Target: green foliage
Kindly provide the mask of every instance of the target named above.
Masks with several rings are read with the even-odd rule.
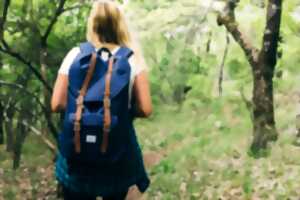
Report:
[[[156,152],[162,158],[157,165],[149,169],[152,181],[147,199],[221,199],[285,199],[292,197],[299,198],[299,170],[299,150],[292,146],[294,125],[296,111],[296,97],[299,90],[300,36],[300,20],[294,16],[300,3],[296,0],[284,1],[280,49],[283,55],[278,55],[278,63],[274,80],[276,118],[281,137],[271,150],[264,152],[265,157],[257,160],[252,158],[246,153],[251,137],[252,125],[249,111],[242,100],[241,91],[245,93],[246,99],[251,100],[252,86],[251,69],[241,49],[231,37],[228,56],[224,65],[223,97],[218,96],[219,67],[222,59],[226,43],[226,34],[223,28],[216,25],[216,15],[205,1],[183,0],[179,1],[171,0],[138,0],[127,3],[124,7],[131,27],[137,32],[149,68],[152,95],[154,104],[154,113],[150,120],[144,121],[136,120],[138,133],[144,152]],[[46,30],[55,12],[58,1],[26,0],[14,0],[11,4],[4,34],[7,43],[41,73],[40,51],[41,47],[41,37]],[[0,64],[0,80],[21,85],[25,89],[17,89],[1,85],[0,101],[6,104],[5,117],[10,106],[14,111],[12,119],[7,119],[15,129],[18,121],[25,121],[39,130],[44,130],[46,122],[41,106],[37,106],[39,101],[44,102],[44,87],[25,64],[12,57],[0,52]],[[5,186],[1,195],[6,199],[14,199],[21,191],[15,186],[19,184],[18,178],[26,176],[26,170],[30,170],[31,176],[24,179],[33,187],[25,189],[30,192],[28,199],[35,199],[48,193],[39,189],[46,188],[40,180],[41,176],[52,187],[53,193],[55,183],[48,167],[52,162],[51,154],[37,137],[28,131],[29,136],[25,141],[21,163],[21,170],[15,173],[9,168],[13,165],[9,160],[11,155],[0,149],[0,169],[5,168],[4,182]],[[65,6],[69,8],[83,2],[81,9],[72,9],[65,12],[59,17],[47,40],[46,74],[47,80],[51,86],[56,78],[58,68],[63,58],[70,49],[85,40],[86,22],[89,12],[90,4],[85,1],[68,0]],[[260,48],[265,20],[264,0],[246,0],[240,2],[237,12],[237,19],[243,31],[256,48]],[[45,172],[38,167],[47,168],[49,175],[44,177]],[[59,116],[54,116],[53,120],[56,125],[59,121]],[[288,178],[291,170],[294,177]],[[269,189],[264,183],[271,185]]]

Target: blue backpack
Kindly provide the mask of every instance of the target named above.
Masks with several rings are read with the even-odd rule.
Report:
[[[92,44],[87,42],[80,45],[80,52],[71,66],[69,73],[69,81],[67,103],[63,126],[63,130],[59,137],[59,148],[62,155],[73,163],[91,163],[96,164],[117,162],[126,152],[130,143],[133,116],[129,107],[129,88],[131,68],[128,60],[133,53],[133,51],[125,47],[120,47],[116,54],[112,55],[107,48],[103,48],[96,52],[95,48]],[[105,50],[109,56],[109,61],[102,60],[101,55]]]

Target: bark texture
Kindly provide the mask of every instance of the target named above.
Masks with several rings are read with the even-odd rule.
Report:
[[[253,123],[253,141],[251,147],[252,152],[257,152],[262,149],[266,148],[269,141],[275,141],[278,137],[278,133],[276,129],[275,116],[274,118],[273,81],[274,73],[277,61],[278,46],[280,37],[280,31],[282,8],[282,0],[269,0],[267,8],[267,17],[266,26],[264,32],[262,47],[259,49],[253,46],[244,33],[240,30],[235,17],[235,9],[239,1],[237,0],[229,0],[223,13],[220,13],[218,17],[218,25],[224,25],[228,31],[243,50],[252,69],[253,77],[253,97],[252,101]]]
[[[7,120],[6,119],[5,124],[6,142],[6,150],[7,152],[11,152],[13,151],[14,143],[14,129],[13,118],[15,114],[14,105],[13,107],[14,102],[9,102],[8,106],[6,110]]]
[[[0,145],[4,144],[4,106],[2,101],[0,101]]]

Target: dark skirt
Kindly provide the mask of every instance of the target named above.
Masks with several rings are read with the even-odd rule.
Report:
[[[78,168],[72,167],[63,156],[59,153],[57,157],[55,172],[56,177],[59,182],[67,188],[75,192],[83,193],[92,195],[97,196],[107,196],[126,191],[130,186],[137,185],[138,188],[142,193],[146,191],[150,183],[150,181],[145,170],[143,160],[142,153],[137,141],[135,134],[133,134],[128,152],[124,155],[122,159],[117,162],[113,164],[107,164],[96,168],[98,169],[89,169],[82,166]]]

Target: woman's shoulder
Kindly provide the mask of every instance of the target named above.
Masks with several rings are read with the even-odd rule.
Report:
[[[76,55],[80,53],[80,47],[76,46],[78,47],[74,47],[70,49],[67,55],[68,56]]]
[[[138,58],[138,56],[137,55],[133,53],[129,59],[128,60],[129,63],[131,67],[132,75],[135,76],[139,74],[144,71],[148,71],[147,70]]]
[[[136,55],[135,57],[134,52],[131,48],[123,46],[117,45],[111,50],[111,52],[113,55],[117,55],[119,54],[120,56],[120,50],[123,54],[122,55],[124,56],[124,49],[131,51],[132,51],[132,53],[128,59],[129,63],[132,65],[136,65]]]
[[[66,60],[69,61],[73,61],[80,52],[80,48],[78,47],[74,47],[70,49],[66,55],[64,59],[65,62]]]
[[[73,62],[77,56],[80,52],[80,48],[78,47],[73,47],[67,54],[63,60],[63,61],[59,69],[59,73],[61,74],[68,75],[69,71],[70,68]]]

